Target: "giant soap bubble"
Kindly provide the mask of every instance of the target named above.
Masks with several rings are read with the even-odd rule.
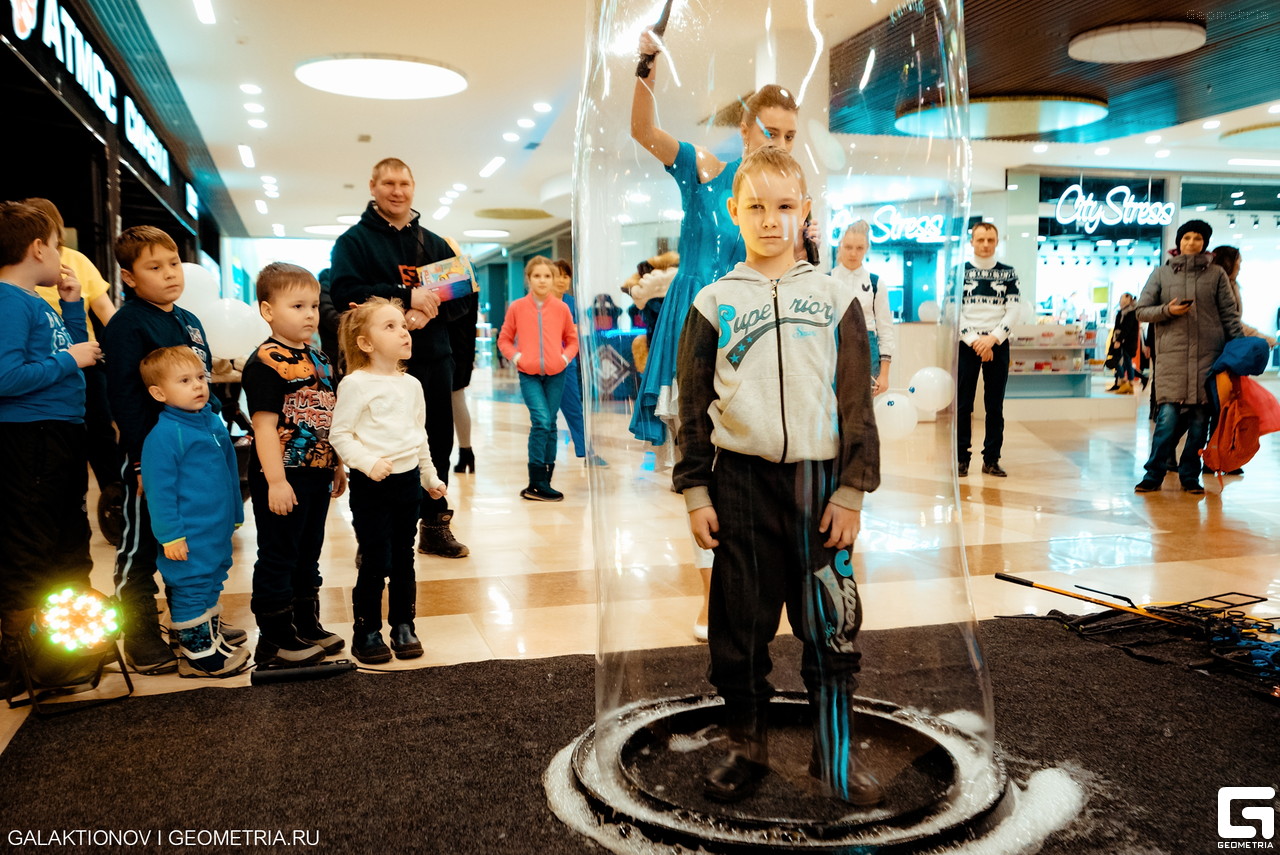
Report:
[[[660,252],[679,251],[680,267],[650,328],[645,376],[636,378],[630,356],[637,329],[583,333],[584,395],[592,444],[613,466],[590,470],[599,634],[596,721],[547,771],[547,789],[557,816],[619,852],[641,837],[691,851],[907,851],[973,835],[1002,799],[1006,775],[995,757],[991,694],[976,633],[957,507],[952,416],[945,409],[902,442],[879,442],[873,419],[867,343],[844,327],[846,292],[827,292],[800,266],[773,276],[735,266],[755,244],[742,242],[725,204],[745,146],[788,145],[807,180],[817,246],[788,245],[830,271],[843,228],[865,219],[871,249],[863,264],[910,318],[924,301],[942,300],[941,322],[896,326],[894,365],[955,367],[955,300],[965,255],[966,93],[959,0],[919,0],[906,4],[801,0],[600,0],[590,22],[589,54],[579,115],[574,230],[580,317],[600,293],[622,302],[619,286]],[[706,519],[709,506],[718,520],[708,646],[697,645],[691,630],[702,601],[689,522]],[[661,20],[666,24],[651,76],[637,76],[641,33]],[[856,503],[861,499],[860,530],[851,549],[840,548],[836,534]],[[751,94],[779,83],[798,111],[775,99],[761,107]],[[692,518],[673,486],[673,466],[689,498],[709,493]],[[777,227],[795,239],[798,203],[779,213]],[[757,290],[708,285],[731,269]],[[670,444],[678,412],[684,455]]]

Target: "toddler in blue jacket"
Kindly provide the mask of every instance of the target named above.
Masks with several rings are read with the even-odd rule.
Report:
[[[238,466],[226,426],[210,405],[204,362],[189,347],[177,346],[157,349],[141,360],[140,373],[149,393],[165,407],[143,444],[141,467],[142,482],[151,512],[151,526],[164,554],[157,556],[158,568],[168,588],[172,630],[177,635],[180,675],[187,677],[226,677],[244,670],[249,656],[248,650],[231,646],[220,633],[218,599],[232,563],[232,534],[243,522]]]

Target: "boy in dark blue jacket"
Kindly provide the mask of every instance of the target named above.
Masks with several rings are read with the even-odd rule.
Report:
[[[167,589],[171,622],[179,653],[178,672],[185,677],[227,677],[245,669],[249,651],[229,645],[219,630],[218,599],[232,563],[232,534],[244,522],[238,466],[227,427],[211,406],[205,363],[187,346],[160,348],[143,359],[138,370],[152,397],[164,407],[143,444],[141,476],[151,507],[151,527],[163,553],[156,558]]]
[[[102,354],[97,344],[88,341],[80,284],[71,270],[60,263],[57,225],[45,213],[28,205],[0,202],[0,444],[6,451],[6,477],[0,480],[0,619],[4,636],[0,660],[12,660],[17,634],[30,625],[30,611],[44,592],[69,583],[88,584],[91,565],[88,521],[83,507],[87,481],[84,423],[85,385],[82,369],[96,363]],[[35,291],[36,286],[57,286],[61,303],[62,318]]]
[[[194,351],[211,375],[211,357],[203,327],[197,317],[176,305],[184,289],[183,267],[175,242],[162,230],[147,225],[126,229],[115,242],[115,253],[126,289],[126,300],[104,330],[101,340],[106,360],[109,403],[120,433],[120,444],[125,457],[123,474],[125,489],[123,536],[116,556],[115,585],[124,613],[125,654],[131,667],[143,674],[172,672],[178,662],[160,634],[155,598],[159,590],[155,581],[157,548],[139,478],[143,442],[164,406],[151,396],[138,370],[144,356],[161,347],[186,346]],[[239,631],[233,641],[244,642],[244,632]],[[216,412],[219,408],[216,396],[211,403]]]

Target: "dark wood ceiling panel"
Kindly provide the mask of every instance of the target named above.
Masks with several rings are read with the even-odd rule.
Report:
[[[1280,98],[1280,3],[1242,0],[1197,4],[1199,11],[1150,0],[1082,0],[1068,3],[1028,2],[1024,0],[973,0],[964,6],[969,94],[971,98],[1025,94],[1081,96],[1107,101],[1110,111],[1108,118],[1079,128],[1019,138],[1061,142],[1094,142],[1150,131]],[[831,129],[836,132],[896,135],[893,123],[900,110],[914,104],[935,103],[940,99],[942,76],[936,50],[916,50],[913,39],[936,41],[936,23],[918,12],[906,11],[833,47],[831,54]],[[1067,55],[1068,44],[1073,36],[1099,27],[1137,22],[1191,19],[1206,25],[1207,43],[1200,49],[1178,57],[1141,63],[1100,64],[1076,62]],[[877,70],[865,90],[857,90],[869,50],[875,47]]]

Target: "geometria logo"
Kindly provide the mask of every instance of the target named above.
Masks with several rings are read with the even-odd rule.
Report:
[[[1237,810],[1232,806],[1236,802],[1273,802],[1277,791],[1272,787],[1222,787],[1218,795],[1218,836],[1226,839],[1218,843],[1218,849],[1274,850],[1276,811],[1274,804],[1254,804],[1241,807]],[[1238,825],[1234,818],[1237,812],[1241,821]]]

